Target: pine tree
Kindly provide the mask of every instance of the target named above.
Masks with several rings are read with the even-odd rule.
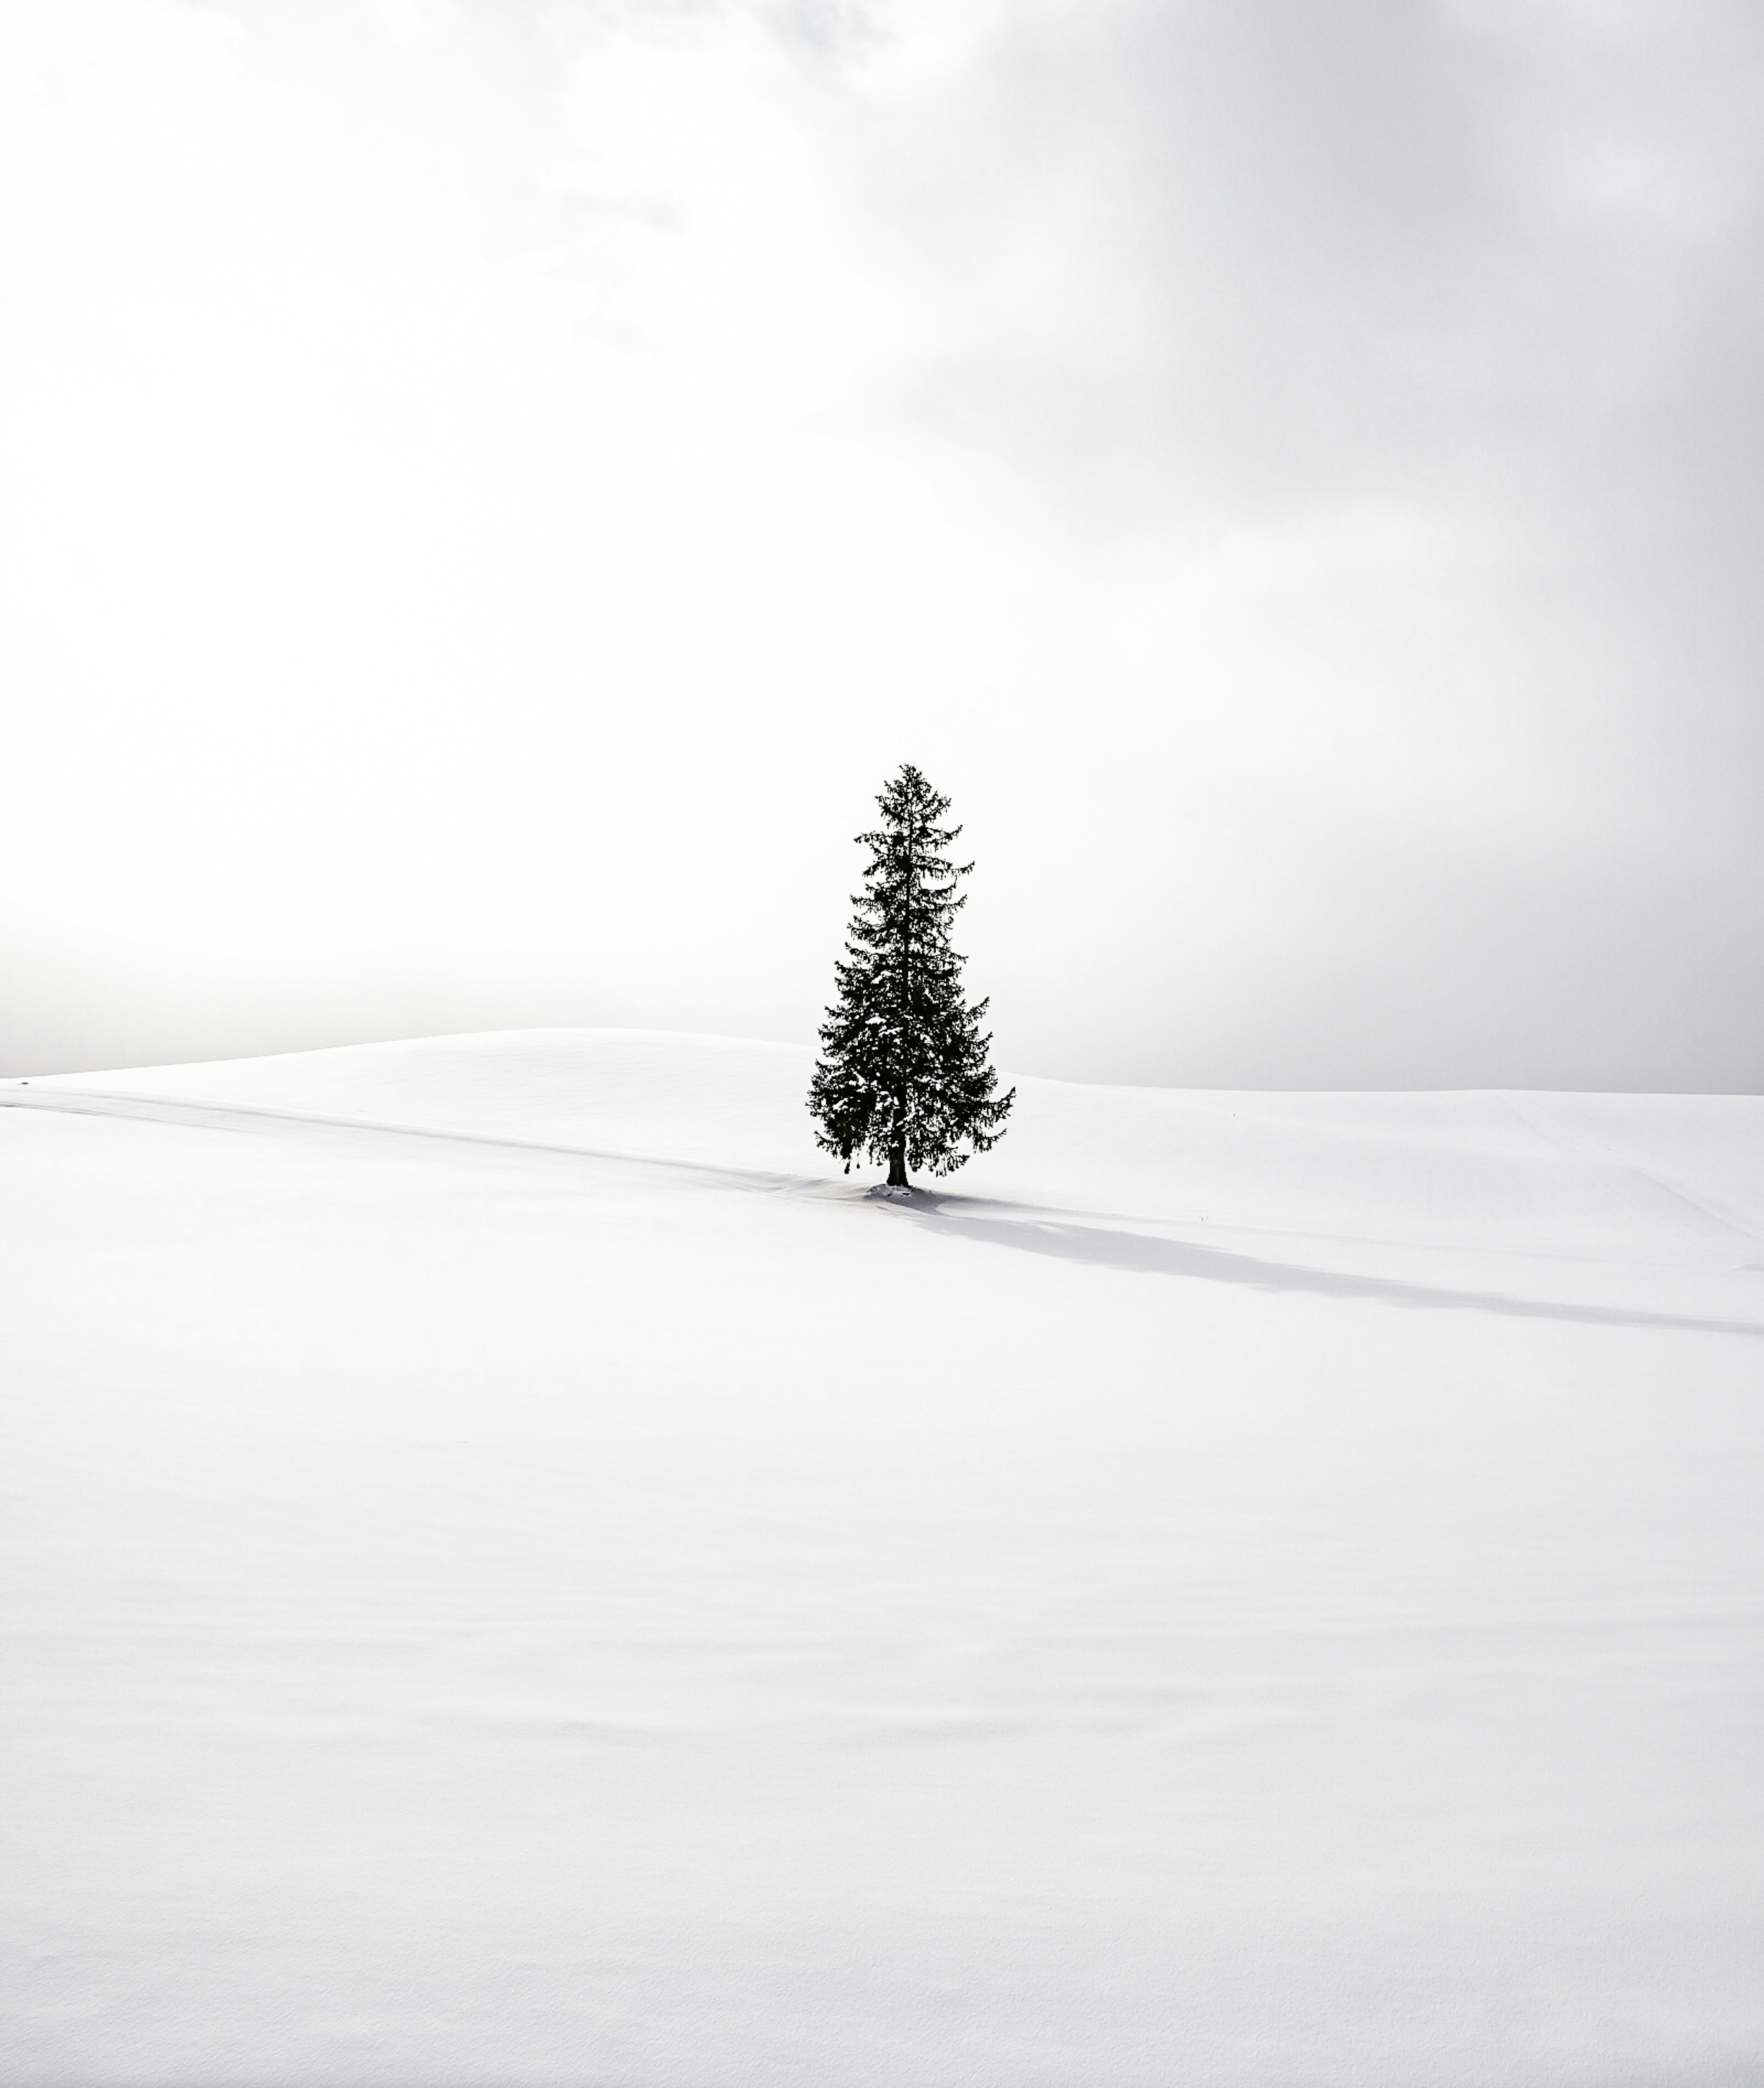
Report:
[[[835,965],[838,997],[820,1033],[822,1050],[808,1096],[819,1145],[850,1165],[864,1156],[888,1165],[889,1187],[908,1187],[908,1166],[944,1175],[988,1149],[998,1141],[1016,1090],[994,1098],[996,1076],[987,1061],[991,1039],[979,1029],[989,1003],[964,1003],[961,973],[965,960],[950,947],[954,918],[966,900],[957,888],[974,866],[953,864],[946,853],[962,830],[940,824],[950,806],[915,768],[906,764],[878,796],[883,824],[856,837],[871,853],[846,940],[846,960]]]

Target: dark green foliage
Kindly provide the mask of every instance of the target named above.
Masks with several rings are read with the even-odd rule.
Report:
[[[957,888],[973,865],[954,865],[946,853],[961,830],[940,824],[950,807],[915,768],[906,764],[878,797],[883,824],[856,837],[871,852],[863,892],[855,896],[845,961],[837,964],[837,999],[820,1033],[822,1048],[808,1097],[819,1145],[846,1162],[866,1157],[888,1166],[890,1185],[906,1187],[908,1166],[944,1175],[998,1141],[1015,1092],[994,1098],[996,1076],[987,1060],[991,1039],[979,1030],[988,1003],[964,1004],[961,957],[949,944],[955,915],[966,901]]]

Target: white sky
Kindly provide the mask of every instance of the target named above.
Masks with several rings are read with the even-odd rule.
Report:
[[[627,1022],[809,1039],[828,992],[872,793],[903,758],[953,794],[978,865],[965,942],[1010,1066],[1081,1078],[1252,1085],[1756,1088],[1763,1060],[1764,13],[1749,0],[9,0],[0,24],[0,1058],[24,1072],[533,1022]]]

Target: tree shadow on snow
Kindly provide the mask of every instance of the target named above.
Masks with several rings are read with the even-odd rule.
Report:
[[[1121,1270],[1244,1286],[1265,1290],[1367,1300],[1417,1309],[1472,1311],[1591,1325],[1699,1332],[1764,1338],[1764,1325],[1563,1301],[1534,1299],[1492,1291],[1449,1290],[1389,1278],[1327,1270],[1152,1235],[1044,1219],[1006,1220],[977,1216],[922,1192],[914,1196],[910,1213],[914,1222],[938,1232],[1055,1259]]]

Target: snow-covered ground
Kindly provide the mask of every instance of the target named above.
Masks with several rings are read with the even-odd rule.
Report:
[[[632,1033],[547,1031],[0,1085],[0,1501],[6,1567],[2,2078],[9,2083],[667,2084],[669,2088],[1429,2084],[1740,2084],[1764,2078],[1764,1101],[1722,1097],[1185,1094],[1025,1082],[1004,1145],[910,1209],[870,1200],[813,1150],[803,1107],[807,1055],[781,1046]]]

